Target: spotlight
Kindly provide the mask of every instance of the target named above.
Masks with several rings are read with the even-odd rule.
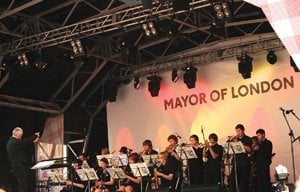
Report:
[[[72,40],[71,42],[72,50],[73,48],[74,57],[79,57],[84,55],[85,53],[83,52],[85,52],[81,42],[81,40],[77,39],[76,40]]]
[[[0,75],[2,71],[3,72],[7,71],[8,64],[8,60],[5,56],[1,56],[3,57],[0,57],[1,58],[0,61]]]
[[[28,59],[25,53],[22,53],[17,56],[17,57],[19,61],[19,64],[22,66],[27,66],[29,64]]]
[[[246,79],[251,78],[252,66],[252,62],[253,58],[248,55],[246,54],[248,53],[242,53],[242,56],[240,57],[238,57],[238,59],[240,62],[238,64],[238,70],[240,74],[241,74],[244,79]]]
[[[161,77],[160,77],[156,75],[153,75],[146,78],[149,80],[148,85],[148,90],[153,98],[154,97],[155,97],[159,95],[160,85]]]
[[[267,55],[266,58],[270,65],[271,63],[272,65],[276,63],[277,61],[277,56],[273,50],[270,50]]]
[[[135,89],[139,89],[141,87],[141,83],[138,77],[135,77],[134,80],[134,87]]]
[[[45,62],[42,55],[42,51],[40,47],[38,50],[38,51],[36,60],[34,66],[41,70],[46,68],[47,64],[46,60]]]
[[[290,57],[290,64],[293,68],[295,72],[300,72],[299,68],[297,66],[292,57]]]
[[[173,69],[172,72],[172,80],[173,82],[177,82],[177,81],[179,78],[178,74],[176,69]]]
[[[107,100],[111,102],[115,102],[117,99],[118,88],[118,84],[115,82],[108,82],[105,87],[105,96]]]
[[[216,14],[216,16],[219,20],[228,19],[231,17],[231,13],[228,3],[226,2],[218,1],[220,2],[211,1],[212,6],[213,4],[213,9],[215,10]]]
[[[143,22],[142,27],[144,31],[146,36],[150,37],[152,36],[156,36],[157,34],[157,30],[153,21],[149,21],[148,23],[144,23]]]
[[[183,71],[185,71],[183,78],[184,79],[184,83],[187,85],[188,89],[196,88],[195,87],[195,85],[197,77],[196,71],[197,73],[197,68],[192,67],[194,66],[189,66],[183,69]]]

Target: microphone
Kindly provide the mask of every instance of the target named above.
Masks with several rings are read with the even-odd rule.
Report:
[[[181,139],[182,138],[176,131],[175,133],[177,138]]]
[[[282,107],[278,108],[283,112],[285,112],[285,111]]]
[[[289,110],[286,110],[286,114],[293,113],[293,109]]]

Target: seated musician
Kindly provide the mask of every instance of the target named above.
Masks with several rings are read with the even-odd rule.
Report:
[[[142,178],[140,177],[135,177],[129,165],[130,164],[139,162],[138,161],[138,157],[139,158],[137,153],[133,153],[129,155],[128,160],[129,164],[128,164],[125,169],[126,179],[121,185],[118,191],[131,192],[140,192],[141,190],[141,186],[140,186]]]
[[[78,159],[75,159],[73,163],[73,167],[70,171],[69,178],[66,182],[67,187],[64,188],[60,191],[63,192],[84,192],[85,190],[85,184],[87,184],[83,181],[81,181],[81,180],[76,172],[76,170],[81,169],[82,161]]]
[[[156,185],[157,185],[159,189],[169,189],[169,191],[174,191],[176,183],[176,177],[175,175],[177,170],[168,162],[168,153],[166,152],[162,152],[158,154],[158,159],[160,163],[160,166],[157,167],[154,174],[155,176]]]
[[[96,188],[95,192],[111,191],[113,191],[115,190],[114,181],[113,177],[110,177],[110,176],[107,170],[106,170],[109,164],[108,160],[106,158],[102,158],[100,161],[100,168],[97,172],[97,173],[99,180],[97,180],[95,184],[97,189]]]
[[[153,146],[151,140],[148,140],[148,139],[144,141],[143,144],[143,149],[144,149],[142,153],[139,155],[151,155],[158,154],[158,153],[157,151],[153,149]]]

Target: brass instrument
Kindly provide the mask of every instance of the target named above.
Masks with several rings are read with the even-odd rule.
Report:
[[[160,166],[160,164],[158,164],[154,166],[154,176],[151,180],[151,189],[158,189],[161,184],[161,180],[160,179],[157,175],[158,170]]]
[[[205,153],[205,155],[203,155],[203,162],[205,162],[205,164],[208,160],[207,155],[206,157],[208,150],[208,149],[204,144],[204,149],[203,149]],[[204,143],[206,141],[204,133],[203,124],[201,127],[201,132],[203,137]]]

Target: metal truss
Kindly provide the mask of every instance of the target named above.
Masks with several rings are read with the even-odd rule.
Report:
[[[14,108],[27,110],[45,113],[54,114],[60,114],[61,112],[60,108],[55,104],[50,102],[39,101],[35,100],[28,99],[16,97],[0,94],[0,106]]]
[[[241,53],[246,51],[248,54],[252,54],[265,51],[271,50],[283,49],[284,46],[279,38],[274,34],[265,35],[266,37],[259,35],[241,39],[230,39],[227,41],[225,41],[195,48],[184,52],[178,53],[164,57],[156,61],[148,63],[147,64],[135,67],[130,67],[121,69],[121,72],[114,77],[115,80],[126,79],[139,76],[137,77],[144,76],[150,74],[157,73],[175,68],[181,68],[185,67],[190,64],[195,65],[199,65],[215,61],[224,59],[235,58],[241,55]]]
[[[112,31],[136,25],[147,20],[151,16],[159,16],[159,18],[165,18],[174,15],[172,8],[171,8],[164,4],[165,5],[158,5],[153,7],[152,10],[146,10],[140,5],[130,8],[125,9],[117,12],[101,16],[95,18],[52,30],[16,40],[11,43],[3,45],[5,48],[1,48],[12,55],[14,55],[21,51],[28,51],[37,49],[39,47],[47,47],[56,45],[68,42],[75,38],[81,38],[91,36],[98,34]],[[209,6],[210,6],[209,2],[205,0],[195,0],[190,5],[192,10],[195,10]],[[184,12],[182,11],[177,13]]]

